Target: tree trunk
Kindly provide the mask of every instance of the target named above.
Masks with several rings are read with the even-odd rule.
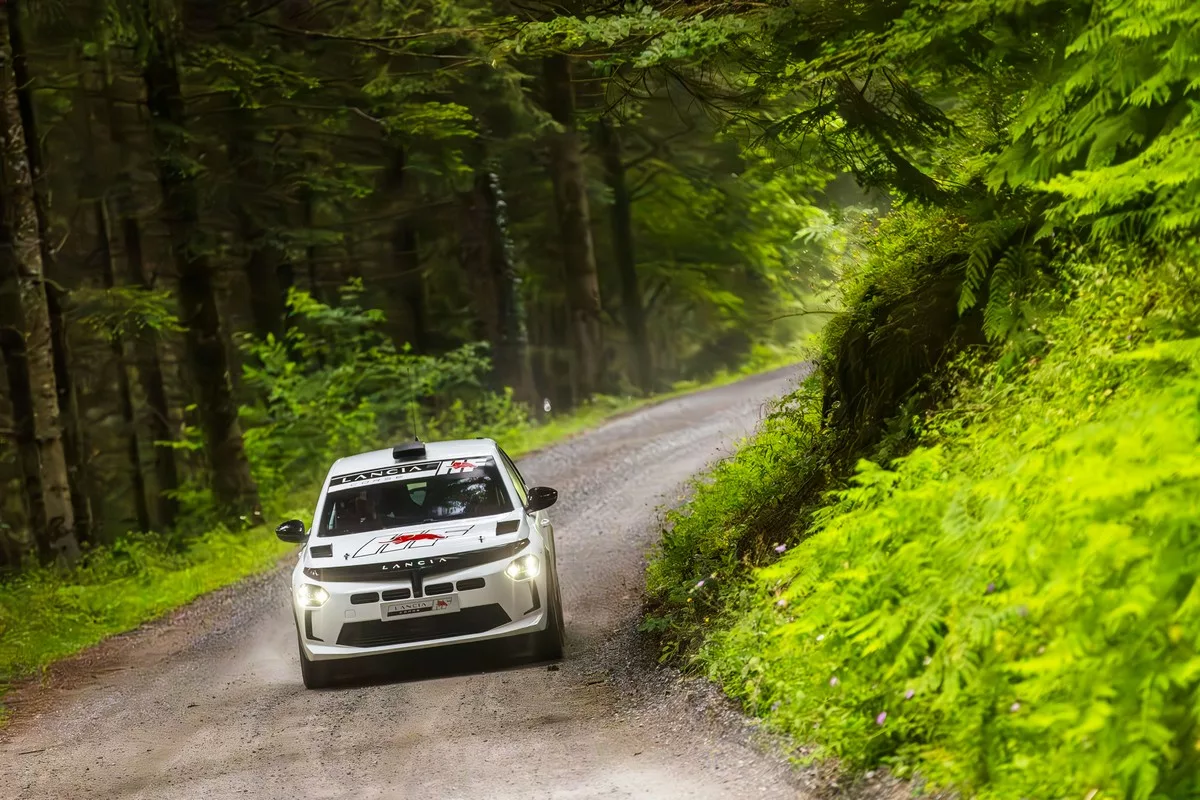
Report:
[[[33,190],[32,199],[42,265],[43,284],[47,297],[53,362],[56,380],[56,399],[62,431],[64,454],[68,469],[68,483],[73,510],[76,535],[79,541],[88,541],[93,537],[94,523],[88,487],[86,457],[87,447],[82,433],[77,396],[70,367],[70,353],[64,309],[65,294],[57,283],[58,273],[48,218],[48,201],[44,175],[44,161],[34,107],[32,85],[22,24],[21,2],[9,0],[5,5],[18,111],[24,134],[26,156]]]
[[[389,310],[389,322],[397,332],[398,344],[410,343],[417,353],[427,353],[430,346],[428,331],[428,315],[425,297],[424,277],[421,268],[416,228],[407,217],[397,218],[393,225],[390,240],[392,268],[397,276],[388,282],[395,286],[394,294],[397,299],[402,319],[395,319],[395,314]]]
[[[538,400],[529,355],[528,340],[520,294],[520,280],[512,260],[500,203],[498,177],[482,167],[476,173],[471,189],[460,195],[460,261],[472,285],[471,298],[485,338],[491,345],[494,375],[499,385],[512,388],[516,399],[535,408]]]
[[[0,126],[3,132],[3,209],[7,217],[8,243],[19,289],[20,319],[12,318],[10,324],[22,323],[20,330],[25,346],[25,361],[41,477],[41,503],[44,510],[44,524],[34,531],[43,559],[59,559],[72,564],[79,556],[79,543],[76,533],[68,470],[61,427],[51,334],[51,325],[40,247],[40,232],[16,88],[13,83],[8,47],[10,39],[6,15],[0,14]]]
[[[317,302],[322,302],[323,294],[319,284],[315,245],[310,242],[305,248],[305,261],[309,287],[309,293]],[[301,189],[302,223],[304,230],[311,234],[315,227],[316,205],[315,194],[310,187],[306,186]]]
[[[208,255],[193,247],[199,228],[199,196],[193,178],[182,161],[187,140],[181,135],[187,124],[173,41],[151,11],[150,0],[145,0],[142,7],[146,25],[146,58],[143,75],[153,127],[163,211],[179,280],[181,317],[185,330],[186,354],[195,390],[199,393],[199,418],[204,435],[215,499],[222,511],[230,516],[258,514],[257,493],[247,460],[231,383],[230,367]]]
[[[171,444],[175,438],[171,421],[171,411],[155,331],[145,330],[139,332],[133,344],[138,376],[149,410],[149,429],[154,447],[154,471],[157,490],[155,522],[161,530],[170,529],[175,523],[179,509],[178,501],[172,496],[180,487],[176,452]],[[134,285],[149,289],[152,283],[145,265],[139,221],[129,208],[124,208],[121,213],[122,243],[125,251],[128,280]]]
[[[39,451],[34,421],[33,399],[24,331],[25,317],[21,300],[19,278],[11,248],[11,231],[5,221],[0,221],[0,351],[3,355],[12,414],[14,437],[23,486],[23,500],[28,524],[41,562],[47,563],[53,560],[53,551],[47,538],[41,534],[46,528],[46,512]]]
[[[282,338],[284,329],[285,301],[279,272],[283,254],[267,242],[267,231],[259,217],[261,210],[254,207],[254,200],[260,198],[268,183],[262,172],[262,160],[256,152],[254,118],[250,111],[239,108],[233,112],[233,122],[229,143],[230,165],[235,175],[234,211],[238,220],[239,235],[247,252],[245,267],[249,291],[249,299],[255,334],[262,340],[272,335],[277,341]]]
[[[110,338],[110,345],[116,367],[119,401],[122,419],[126,429],[126,442],[138,529],[144,533],[152,528],[145,478],[142,469],[137,422],[125,354],[124,342],[119,334],[113,333]],[[106,198],[100,197],[95,202],[95,214],[100,247],[100,262],[104,288],[110,291],[115,285],[115,274],[111,241],[111,229]]]
[[[571,317],[572,342],[575,353],[578,395],[586,398],[600,389],[604,371],[600,292],[592,235],[581,142],[575,126],[574,99],[570,63],[566,56],[556,55],[543,59],[546,108],[562,130],[550,135],[551,176],[554,188],[564,262],[567,296]]]
[[[598,140],[604,165],[606,182],[613,196],[611,219],[614,252],[621,283],[621,302],[622,314],[633,355],[636,383],[645,393],[653,390],[652,362],[636,265],[632,225],[632,201],[627,185],[619,132],[603,117],[598,124]]]
[[[178,512],[178,503],[172,495],[180,488],[176,452],[171,445],[174,437],[171,421],[171,412],[155,332],[151,330],[139,330],[135,336],[133,343],[136,372],[149,409],[148,427],[154,449],[154,472],[157,491],[154,521],[159,530],[168,530],[174,526]],[[103,91],[108,111],[109,130],[112,141],[121,151],[121,171],[117,178],[117,206],[122,245],[125,255],[127,280],[133,285],[148,290],[153,288],[153,281],[145,263],[140,224],[132,177],[132,152],[118,113],[108,55],[105,50],[102,54],[104,73]]]

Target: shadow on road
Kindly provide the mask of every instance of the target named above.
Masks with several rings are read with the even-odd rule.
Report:
[[[333,690],[405,682],[414,682],[479,674],[539,668],[557,669],[560,662],[539,661],[529,652],[505,643],[485,642],[481,643],[440,647],[403,653],[347,660],[345,671],[329,689]]]

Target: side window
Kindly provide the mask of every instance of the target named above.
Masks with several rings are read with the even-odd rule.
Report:
[[[501,451],[500,452],[504,466],[515,488],[522,506],[528,505],[528,496],[525,484],[519,472],[505,452]]]

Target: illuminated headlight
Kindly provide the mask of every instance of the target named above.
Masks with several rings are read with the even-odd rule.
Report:
[[[319,586],[305,583],[299,585],[296,589],[296,596],[297,600],[302,607],[309,608],[317,608],[323,605],[329,599],[329,593],[323,588]]]
[[[518,581],[528,580],[536,577],[540,571],[540,561],[535,555],[529,554],[520,557],[511,562],[505,570],[505,574],[513,580]]]

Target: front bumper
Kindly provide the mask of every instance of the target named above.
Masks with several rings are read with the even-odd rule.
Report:
[[[310,660],[321,661],[400,652],[432,647],[488,640],[542,631],[547,625],[548,571],[553,567],[543,559],[541,571],[533,580],[513,581],[504,572],[509,560],[421,578],[419,598],[456,599],[458,610],[439,614],[425,613],[394,619],[383,619],[383,607],[388,602],[413,600],[414,582],[407,576],[394,576],[381,581],[345,582],[321,581],[298,575],[296,581],[322,586],[330,596],[320,608],[307,609],[292,601],[302,646]]]

